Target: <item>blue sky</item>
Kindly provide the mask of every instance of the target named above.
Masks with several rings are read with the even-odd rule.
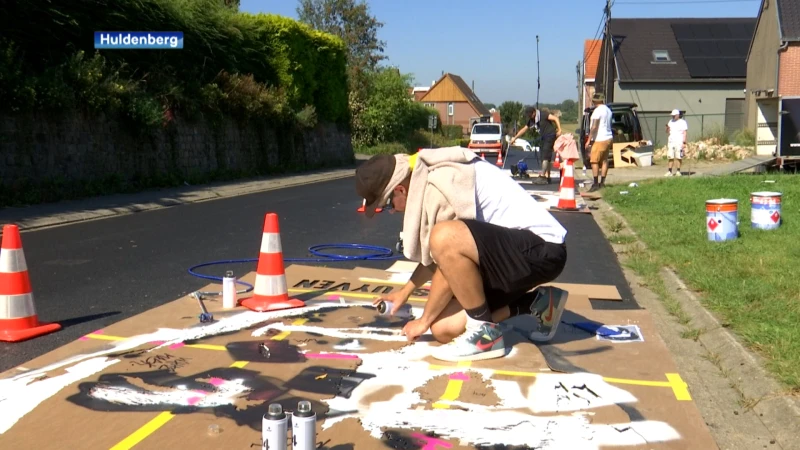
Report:
[[[474,81],[476,94],[482,101],[499,104],[509,99],[532,105],[536,100],[536,34],[540,36],[539,53],[541,76],[540,102],[554,103],[577,98],[577,82],[576,65],[582,58],[584,40],[595,38],[606,0],[370,0],[370,13],[385,24],[378,36],[387,43],[388,64],[395,65],[403,72],[413,74],[417,85],[428,86],[445,71],[459,75],[469,84]],[[611,17],[756,17],[760,0],[614,0]],[[296,0],[241,0],[240,10],[253,13],[264,12],[296,18]]]

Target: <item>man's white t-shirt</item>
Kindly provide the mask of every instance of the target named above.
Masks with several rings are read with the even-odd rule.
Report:
[[[683,119],[673,120],[669,121],[667,125],[669,129],[669,135],[668,139],[670,143],[683,144],[683,132],[688,130],[688,126],[687,122]]]
[[[591,116],[590,125],[596,120],[598,120],[598,132],[595,141],[605,141],[613,139],[613,134],[611,124],[613,115],[611,110],[604,103],[596,107]]]
[[[477,220],[513,229],[526,229],[531,231],[547,242],[558,244],[564,243],[567,231],[543,205],[535,200],[522,186],[496,166],[483,160],[474,162],[476,177],[475,184],[477,208]]]

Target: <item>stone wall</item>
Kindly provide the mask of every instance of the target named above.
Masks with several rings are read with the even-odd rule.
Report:
[[[314,129],[299,130],[275,126],[263,120],[240,124],[229,118],[216,125],[208,121],[188,121],[177,117],[164,127],[153,131],[145,131],[106,117],[76,114],[58,117],[43,114],[13,115],[0,115],[0,188],[14,190],[39,186],[64,185],[100,182],[116,174],[118,182],[146,185],[155,179],[203,180],[221,173],[255,175],[308,168],[340,166],[353,163],[353,154],[349,131],[330,124],[320,124]]]

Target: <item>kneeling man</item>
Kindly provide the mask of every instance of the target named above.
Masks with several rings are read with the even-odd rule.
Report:
[[[538,320],[538,329],[529,336],[533,340],[548,341],[555,335],[567,298],[567,292],[553,287],[536,287],[554,280],[561,274],[567,259],[565,240],[566,230],[550,213],[506,173],[463,147],[424,149],[414,155],[375,155],[356,170],[356,191],[366,202],[366,216],[373,217],[376,206],[385,205],[390,199],[395,210],[404,213],[403,238],[404,254],[408,259],[420,263],[409,281],[402,289],[381,298],[393,302],[395,312],[408,300],[414,290],[431,280],[430,292],[421,317],[406,324],[403,331],[408,340],[415,340],[429,330],[437,341],[448,344],[437,348],[432,356],[445,361],[480,360],[505,356],[502,330],[498,323],[516,315],[529,314]]]

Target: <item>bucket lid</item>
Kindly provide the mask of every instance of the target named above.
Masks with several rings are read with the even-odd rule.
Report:
[[[773,192],[764,191],[760,192],[755,192],[751,193],[752,196],[767,197],[778,197],[782,196],[782,193],[778,192]]]
[[[726,199],[722,198],[724,199],[717,199],[707,200],[706,203],[709,204],[723,204],[738,203],[738,199]]]

